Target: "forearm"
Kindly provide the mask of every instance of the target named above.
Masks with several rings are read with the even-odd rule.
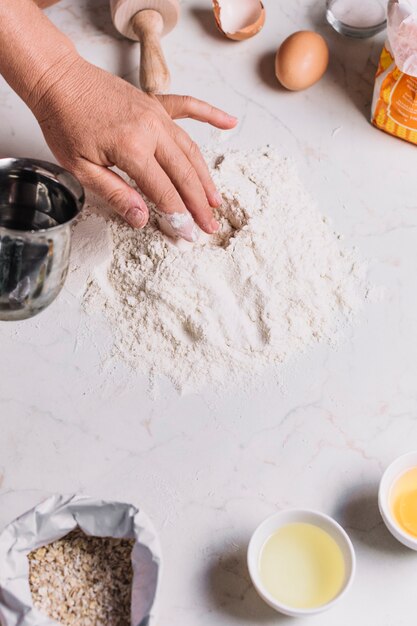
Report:
[[[32,0],[0,0],[0,72],[12,88],[32,109],[36,108],[38,102],[49,88],[64,75],[77,55],[74,47],[70,40],[54,26]]]

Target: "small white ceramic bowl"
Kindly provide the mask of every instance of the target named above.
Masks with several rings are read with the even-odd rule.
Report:
[[[417,466],[417,451],[413,451],[405,454],[399,457],[390,464],[385,471],[380,482],[378,497],[378,502],[380,513],[387,528],[396,539],[406,546],[417,551],[417,539],[403,531],[393,516],[391,511],[390,496],[391,488],[396,481],[404,472]]]
[[[286,615],[298,617],[320,613],[332,607],[347,591],[351,585],[355,574],[356,560],[353,545],[345,530],[332,518],[322,513],[310,510],[282,510],[265,519],[256,529],[249,543],[247,557],[249,573],[255,588],[262,599],[274,609]],[[346,574],[344,584],[338,595],[331,601],[321,606],[310,609],[301,609],[285,605],[276,600],[265,588],[261,580],[259,570],[259,560],[261,551],[266,541],[278,528],[291,523],[307,523],[312,524],[326,531],[337,543],[341,550],[344,557]]]

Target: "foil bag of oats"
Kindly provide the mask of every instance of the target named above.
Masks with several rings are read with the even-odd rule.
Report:
[[[0,534],[0,622],[2,626],[58,626],[57,622],[37,610],[33,604],[29,583],[29,562],[27,557],[30,552],[60,539],[78,527],[87,535],[135,540],[131,557],[133,572],[131,615],[131,626],[154,626],[156,619],[156,601],[161,565],[160,548],[156,533],[148,517],[141,511],[129,504],[99,500],[84,496],[73,495],[69,496],[57,495],[51,497],[7,525]]]

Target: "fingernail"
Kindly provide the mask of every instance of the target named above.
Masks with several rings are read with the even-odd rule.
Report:
[[[210,228],[212,232],[216,232],[219,230],[220,226],[219,222],[213,218],[210,222]]]
[[[158,222],[161,230],[169,237],[174,238],[182,238],[190,242],[195,242],[198,238],[198,229],[191,214],[188,211],[184,213],[176,213],[170,214],[158,212],[157,213]]]
[[[147,221],[145,212],[140,208],[133,208],[129,209],[125,216],[126,221],[134,228],[143,228]]]
[[[238,122],[238,118],[234,116],[228,114],[228,116],[229,120],[236,123]]]
[[[214,195],[214,199],[218,207],[222,204],[223,200],[223,199],[220,193],[217,191]]]

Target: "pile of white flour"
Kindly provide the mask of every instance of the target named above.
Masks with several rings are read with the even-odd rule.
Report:
[[[197,389],[206,385],[244,381],[284,362],[319,341],[335,343],[342,327],[361,307],[366,295],[363,264],[359,263],[355,251],[342,248],[340,241],[303,188],[293,165],[270,148],[246,152],[229,150],[207,155],[215,182],[225,200],[219,213],[220,233],[211,237],[202,234],[198,243],[174,242],[161,234],[153,221],[142,231],[135,231],[115,218],[104,218],[88,211],[75,229],[73,258],[75,269],[82,276],[84,308],[91,313],[104,311],[114,333],[114,353],[151,378],[166,375],[178,389]]]

